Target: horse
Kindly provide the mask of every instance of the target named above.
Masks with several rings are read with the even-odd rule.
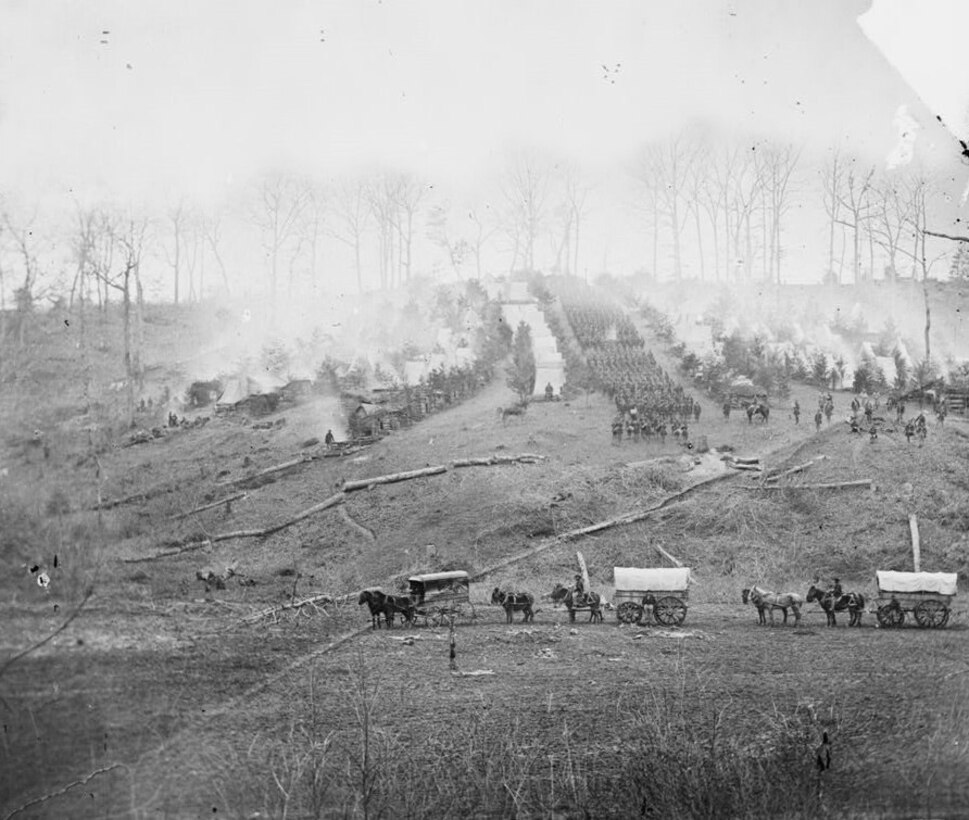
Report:
[[[769,420],[769,408],[766,404],[760,403],[753,403],[748,405],[746,411],[748,418],[748,423],[751,425],[755,416],[760,416],[761,420],[766,424]]]
[[[601,596],[594,592],[585,592],[577,596],[574,590],[561,584],[556,584],[551,594],[552,602],[563,602],[569,613],[570,622],[575,622],[575,612],[579,609],[589,608],[590,612],[590,622],[602,622],[603,618],[601,608]]]
[[[404,622],[409,625],[413,625],[417,614],[416,606],[410,597],[401,595],[385,595],[384,612],[388,628],[392,627],[395,615],[400,614]]]
[[[836,626],[836,612],[848,610],[850,617],[849,626],[860,626],[865,604],[864,597],[859,593],[849,592],[837,595],[834,590],[824,590],[812,585],[808,591],[806,598],[807,602],[817,601],[826,614],[828,626]]]
[[[796,593],[776,593],[755,586],[742,590],[742,599],[745,604],[751,602],[758,610],[760,624],[765,624],[764,614],[765,610],[770,619],[770,624],[774,625],[773,609],[782,609],[784,616],[784,623],[787,624],[787,609],[792,609],[795,617],[795,626],[799,626],[800,618],[800,607],[804,604],[804,599]]]
[[[360,593],[358,600],[358,605],[367,604],[371,613],[372,621],[372,629],[380,629],[380,615],[386,615],[386,596],[381,590],[365,590]],[[388,627],[392,624],[388,619]]]
[[[523,403],[508,408],[498,407],[497,410],[497,414],[504,425],[506,423],[508,418],[511,417],[523,418],[527,410],[527,403]]]
[[[507,623],[513,623],[513,612],[519,610],[523,611],[523,622],[533,621],[534,613],[533,607],[534,601],[534,596],[526,592],[504,592],[497,587],[492,591],[491,602],[502,606],[505,610]]]

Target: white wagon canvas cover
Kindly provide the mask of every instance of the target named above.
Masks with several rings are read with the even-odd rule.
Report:
[[[944,573],[884,571],[876,571],[878,589],[883,593],[891,592],[908,594],[912,593],[927,592],[943,595],[955,595],[957,591],[957,573]]]
[[[690,568],[650,568],[614,567],[614,586],[616,591],[629,591],[672,592],[683,591],[688,588],[690,573]]]

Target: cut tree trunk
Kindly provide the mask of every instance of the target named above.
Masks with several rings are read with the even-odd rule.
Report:
[[[740,489],[751,490],[809,490],[832,489],[867,488],[873,488],[873,479],[864,479],[852,481],[830,483],[782,485],[764,485],[756,487],[743,487]]]
[[[200,549],[218,542],[237,539],[263,537],[273,534],[313,515],[341,503],[346,499],[344,493],[340,492],[318,504],[306,509],[290,519],[263,529],[236,531],[214,535],[209,538],[183,545],[175,549],[162,552],[154,555],[130,559],[123,559],[123,563],[136,563],[154,560]]]
[[[350,492],[367,488],[377,485],[391,483],[444,473],[448,470],[446,466],[442,465],[415,470],[391,474],[364,479],[349,481],[345,481],[343,485],[343,492]]]
[[[218,500],[195,508],[186,512],[175,515],[173,519],[178,520],[203,511],[218,507],[224,504],[228,504],[234,501],[243,499],[249,496],[247,492],[242,492]]]
[[[827,455],[821,455],[808,462],[791,468],[781,473],[769,476],[765,478],[765,482],[773,482],[785,477],[805,470],[817,463],[826,459]]]

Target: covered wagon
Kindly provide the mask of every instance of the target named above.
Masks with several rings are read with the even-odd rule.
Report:
[[[876,575],[878,587],[878,596],[876,600],[876,615],[879,626],[889,628],[902,626],[905,620],[905,612],[911,612],[919,626],[925,628],[942,628],[948,622],[951,605],[957,591],[957,573],[877,571]]]
[[[620,623],[640,623],[648,606],[657,622],[667,625],[681,625],[685,619],[687,611],[688,589],[690,578],[690,569],[685,567],[669,568],[647,568],[615,567],[613,603]]]

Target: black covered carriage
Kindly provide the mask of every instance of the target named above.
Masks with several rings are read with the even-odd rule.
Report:
[[[449,571],[416,575],[409,578],[409,595],[417,614],[438,622],[447,617],[463,615],[475,617],[474,607],[470,600],[470,581],[467,571]]]

